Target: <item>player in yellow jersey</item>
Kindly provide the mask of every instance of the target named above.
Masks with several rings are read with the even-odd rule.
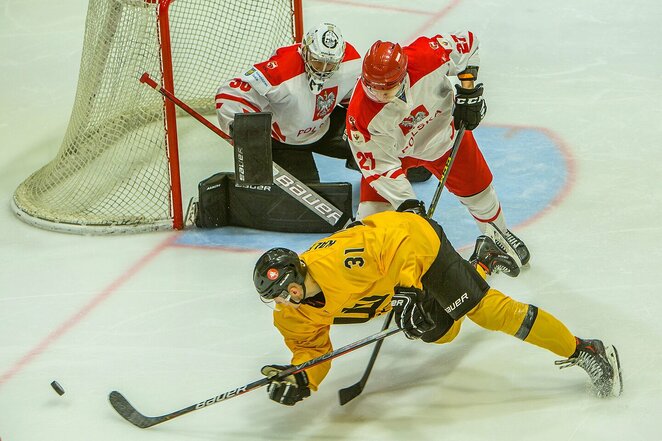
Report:
[[[518,265],[486,236],[480,236],[469,262],[463,259],[454,249],[437,223],[414,213],[387,211],[369,216],[351,226],[315,243],[300,256],[288,249],[276,248],[268,251],[257,261],[254,272],[254,284],[264,301],[275,301],[274,322],[292,353],[291,364],[302,363],[333,350],[328,331],[331,325],[364,322],[393,308],[396,322],[409,338],[432,343],[446,343],[455,339],[465,316],[485,329],[500,331],[550,351],[565,359],[555,363],[563,367],[578,365],[587,370],[598,397],[619,396],[622,390],[620,366],[616,349],[597,340],[586,340],[575,337],[560,321],[547,312],[533,305],[521,303],[490,287],[484,276],[497,271],[516,277],[519,271]],[[330,368],[330,361],[269,384],[268,391],[271,400],[292,406],[318,388]],[[261,370],[270,378],[289,366],[269,365]]]

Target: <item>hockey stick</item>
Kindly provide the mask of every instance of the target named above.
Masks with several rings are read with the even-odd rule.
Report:
[[[432,199],[427,214],[427,218],[432,218],[449,174],[457,154],[465,131],[464,124],[460,122],[454,143],[441,175],[439,182]]]
[[[431,218],[439,201],[441,194],[459,148],[465,130],[464,125],[460,122],[458,132],[450,153],[443,170],[437,187],[427,213],[427,218]],[[364,373],[360,380],[355,384],[339,390],[339,397],[340,405],[344,405],[361,394],[366,384],[382,345],[383,340],[377,343],[373,349],[371,357]],[[393,316],[393,310],[389,311],[381,331],[386,330],[389,326]]]
[[[451,167],[457,154],[465,129],[463,123],[459,122],[458,133],[448,159],[442,172],[442,176],[435,192],[428,211],[427,217],[431,218],[437,205]],[[522,267],[522,262],[520,256],[510,243],[505,240],[505,234],[492,222],[488,222],[486,226],[485,234],[494,240],[500,248],[514,259],[518,267]]]
[[[196,410],[239,396],[266,385],[275,380],[279,380],[291,375],[333,359],[375,342],[379,342],[401,330],[398,328],[390,330],[384,330],[305,362],[291,367],[282,371],[273,378],[265,377],[240,387],[224,392],[209,399],[161,416],[152,417],[143,415],[132,406],[120,392],[112,391],[109,395],[109,400],[113,408],[125,419],[139,428],[148,428]]]
[[[339,398],[341,406],[347,403],[362,393],[380,350],[381,346],[383,343],[383,339],[378,341],[374,348],[364,374],[358,382],[345,388],[339,390]],[[387,330],[393,318],[393,312],[392,310],[387,313],[381,332],[383,332]]]
[[[277,164],[272,162],[273,169],[274,183],[288,194],[317,215],[331,225],[336,225],[343,215],[341,211],[310,188]],[[155,80],[151,78],[146,71],[140,78],[140,82],[145,83],[171,101],[208,128],[222,138],[226,140],[231,140],[232,138],[170,92],[157,84]]]

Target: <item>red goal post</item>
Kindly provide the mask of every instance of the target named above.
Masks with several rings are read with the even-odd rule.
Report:
[[[17,189],[12,200],[13,210],[21,219],[33,225],[51,230],[82,234],[107,234],[184,228],[183,207],[179,163],[178,118],[189,118],[161,96],[138,81],[143,72],[149,72],[160,84],[202,114],[213,115],[215,93],[221,81],[231,78],[255,63],[268,57],[277,47],[301,41],[303,33],[301,0],[271,0],[267,2],[252,0],[89,0],[77,92],[68,127],[58,153],[53,160],[27,178]]]

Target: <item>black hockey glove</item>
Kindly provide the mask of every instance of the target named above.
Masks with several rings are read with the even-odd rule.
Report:
[[[399,206],[396,211],[399,212],[408,212],[420,215],[426,218],[426,211],[424,202],[419,200],[413,199],[408,199],[403,202]]]
[[[275,379],[268,384],[267,391],[270,399],[284,405],[293,406],[298,402],[310,396],[311,392],[308,386],[309,382],[305,370],[278,380]],[[281,372],[291,367],[290,365],[266,365],[261,370],[262,374],[269,378],[275,377]]]
[[[405,335],[410,339],[419,339],[425,332],[434,328],[435,324],[428,312],[423,309],[422,302],[423,291],[413,287],[404,288],[402,287],[396,287],[395,292],[391,303],[396,323],[399,328],[404,330]]]
[[[479,124],[485,116],[487,109],[486,103],[483,99],[483,85],[481,82],[472,89],[469,89],[456,85],[455,108],[453,113],[455,126],[459,128],[459,123],[463,122],[466,130],[474,130]]]

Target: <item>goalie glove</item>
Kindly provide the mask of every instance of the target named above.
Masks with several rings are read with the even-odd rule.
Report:
[[[480,123],[486,114],[487,108],[485,101],[483,99],[483,84],[481,83],[470,89],[456,85],[455,108],[453,113],[455,126],[457,128],[462,121],[466,130],[474,130]]]
[[[291,365],[268,365],[261,368],[261,373],[272,380],[267,387],[267,392],[270,399],[281,404],[292,406],[310,396],[311,392],[309,386],[308,378],[304,370],[280,379],[275,378],[279,373],[291,367]]]
[[[434,328],[435,324],[429,313],[424,310],[422,303],[423,292],[417,288],[411,287],[405,288],[397,286],[391,303],[396,323],[399,328],[404,330],[405,335],[410,339],[419,339],[426,332]]]

